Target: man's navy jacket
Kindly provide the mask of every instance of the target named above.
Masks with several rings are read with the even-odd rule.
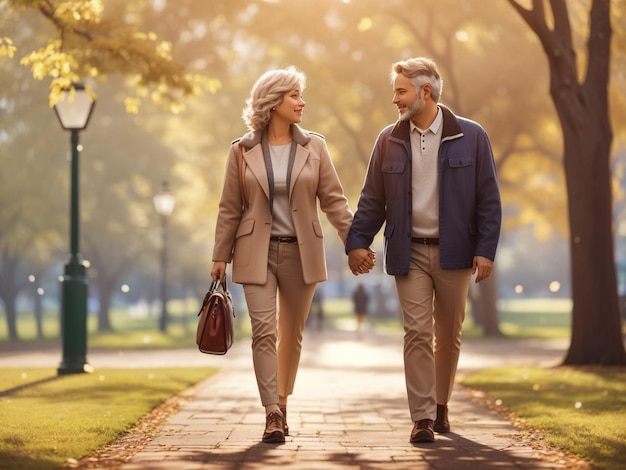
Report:
[[[456,116],[444,106],[438,104],[443,114],[443,131],[438,156],[439,198],[439,239],[441,269],[466,269],[472,267],[474,256],[482,256],[494,261],[501,228],[501,203],[496,170],[490,143],[486,132],[478,123]],[[407,275],[409,271],[412,223],[412,158],[409,121],[399,121],[387,127],[379,134],[371,156],[364,184],[346,245],[346,253],[355,248],[368,248],[384,222],[384,271],[391,275]]]

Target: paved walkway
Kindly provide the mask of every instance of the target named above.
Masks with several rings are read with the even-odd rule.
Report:
[[[272,468],[333,470],[354,469],[366,470],[527,469],[565,468],[565,464],[540,454],[522,442],[516,429],[499,415],[478,404],[464,387],[457,385],[449,405],[452,433],[437,436],[434,444],[411,445],[408,440],[412,425],[408,413],[402,361],[402,338],[398,335],[383,335],[367,332],[358,340],[354,332],[326,331],[307,331],[301,365],[294,395],[290,399],[288,410],[290,434],[283,445],[261,443],[260,439],[264,426],[264,412],[260,404],[252,367],[249,340],[241,338],[226,356],[211,356],[188,350],[160,352],[127,352],[116,354],[95,351],[89,353],[89,362],[96,368],[130,366],[128,367],[216,365],[222,367],[221,372],[197,385],[178,413],[170,417],[156,437],[120,468],[124,470],[166,469],[257,470]],[[563,356],[567,345],[566,341],[520,341],[491,339],[466,341],[462,351],[459,376],[472,370],[506,364],[556,365]],[[10,357],[0,355],[0,365],[9,360],[13,364],[57,365],[58,359],[49,354],[27,353]]]

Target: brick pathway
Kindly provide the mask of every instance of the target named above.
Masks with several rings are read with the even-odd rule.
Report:
[[[357,469],[365,470],[406,469],[424,470],[469,469],[531,469],[566,468],[566,464],[533,449],[520,440],[518,431],[498,414],[478,405],[463,386],[457,385],[449,405],[452,433],[437,436],[434,444],[411,445],[408,440],[412,425],[408,412],[402,361],[402,336],[367,333],[357,340],[353,332],[323,331],[306,332],[301,366],[294,395],[290,399],[288,410],[290,433],[284,445],[266,444],[259,441],[264,427],[264,412],[261,406],[252,368],[249,339],[238,340],[234,348],[225,356],[208,356],[192,351],[124,355],[123,363],[128,364],[153,361],[163,365],[220,365],[221,372],[198,385],[192,398],[185,402],[179,412],[170,418],[157,436],[123,466],[122,470],[166,469],[259,470],[268,468],[330,470]],[[474,340],[464,343],[459,373],[463,374],[474,369],[505,364],[555,365],[561,359],[567,345],[565,341]],[[119,357],[90,355],[90,363],[97,367],[119,366]]]

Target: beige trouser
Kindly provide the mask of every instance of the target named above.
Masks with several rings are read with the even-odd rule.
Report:
[[[452,393],[461,345],[461,329],[464,318],[466,301],[472,269],[452,270],[444,270],[440,268],[438,246],[413,243],[411,251],[410,273],[406,276],[395,276],[396,286],[403,315],[404,331],[404,358],[405,374],[409,407],[412,421],[418,421],[422,419],[436,419],[436,404],[447,404]]]
[[[252,327],[252,345],[253,363],[261,400],[264,406],[278,403],[278,396],[285,397],[292,395],[301,354],[303,331],[315,290],[317,284],[304,284],[298,243],[287,244],[271,241],[269,247],[268,277],[266,285],[257,285],[247,284],[243,286]]]

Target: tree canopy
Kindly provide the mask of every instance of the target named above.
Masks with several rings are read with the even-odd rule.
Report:
[[[20,63],[29,67],[34,78],[40,80],[49,79],[49,96],[51,105],[56,103],[62,91],[72,87],[74,83],[89,79],[103,79],[112,74],[118,74],[128,77],[128,87],[134,94],[125,99],[127,111],[137,112],[142,99],[149,97],[153,102],[167,107],[175,113],[182,109],[182,97],[199,94],[204,90],[215,92],[219,87],[219,81],[199,74],[187,72],[184,65],[172,57],[172,43],[159,39],[155,33],[140,31],[132,23],[132,13],[136,6],[135,2],[108,2],[106,11],[102,0],[59,1],[49,0],[2,0],[0,7],[35,11],[49,21],[52,27],[50,36],[33,50],[22,56]],[[0,43],[0,55],[12,56],[21,54],[11,37],[4,37]]]

